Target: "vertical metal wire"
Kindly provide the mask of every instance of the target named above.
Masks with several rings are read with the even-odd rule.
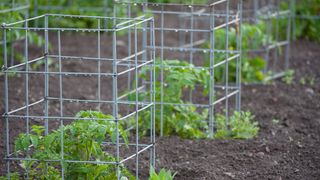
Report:
[[[237,58],[236,73],[236,84],[238,91],[237,95],[236,96],[236,111],[241,111],[241,78],[242,56],[242,8],[243,4],[242,0],[238,0],[238,8],[237,6],[238,11],[238,15],[239,21],[238,25],[237,42],[237,49],[239,57]]]
[[[138,43],[137,38],[138,40],[137,31],[137,27],[135,24],[134,29],[134,42],[135,64],[135,119],[136,139],[136,153],[135,160],[136,172],[135,170],[136,175],[136,179],[138,179],[139,171],[139,153],[138,155],[139,149],[139,117],[138,113],[139,107],[138,100],[139,102],[138,96],[139,98],[138,86],[139,88],[138,68],[138,59],[137,55],[138,51]],[[143,41],[145,40],[147,40],[143,38]],[[145,44],[144,42],[142,43]]]
[[[151,143],[153,144],[152,160],[151,166],[155,167],[156,149],[155,145],[156,137],[156,121],[155,123],[156,117],[156,98],[155,100],[156,92],[156,73],[155,60],[156,56],[155,41],[155,23],[153,18],[151,22],[152,23],[151,28],[152,38],[152,45],[153,49],[152,50],[153,54],[152,58],[153,60],[153,64],[152,62],[153,67],[152,72],[153,70],[152,83],[152,96],[153,110],[152,112],[153,116],[152,121],[151,119],[153,125],[151,133],[152,137]]]
[[[98,102],[99,100],[98,107],[99,112],[101,109],[101,102],[100,104],[101,100],[101,37],[100,33],[101,34],[100,30],[101,26],[101,20],[99,17],[98,22],[97,41],[97,46],[98,52],[97,57],[98,55],[98,79],[97,86],[98,84],[97,90]]]
[[[24,50],[25,50],[24,54],[25,62],[25,72],[26,70],[25,77],[25,102],[26,110],[25,108],[26,120],[26,134],[29,135],[29,123],[30,125],[29,118],[29,65],[28,61],[29,57],[28,52],[28,21],[25,21],[25,46]],[[29,169],[27,166],[26,170],[26,174],[27,180],[29,177]],[[29,155],[29,152],[28,153]]]
[[[145,49],[147,45],[146,42],[147,44],[147,36],[146,23],[143,23],[142,27],[143,25],[142,31],[143,29],[142,36],[142,40],[143,44],[142,45],[142,49]],[[147,57],[147,52],[145,51],[142,55],[142,60],[145,61],[146,61]],[[142,11],[143,13],[147,13],[146,10],[146,5],[145,7],[144,3],[142,3]],[[142,18],[145,19],[145,17]]]
[[[293,26],[292,30],[293,40],[296,40],[296,0],[289,0],[290,2],[290,4],[291,18]]]
[[[270,60],[269,55],[270,57],[270,50],[269,46],[271,45],[270,38],[272,35],[272,24],[270,15],[270,11],[268,9],[266,20],[267,21],[266,24],[266,36],[268,37],[267,40],[266,47],[267,45],[266,50],[265,58],[266,62],[266,63],[264,71],[264,74],[267,74],[269,69],[268,67],[269,67]],[[268,6],[270,6],[270,2],[269,1]],[[273,71],[272,74],[273,76]]]
[[[33,0],[34,2],[34,12],[33,10],[34,16],[38,16],[38,0]],[[39,21],[37,18],[35,21],[35,27],[38,27],[39,23]]]
[[[116,30],[117,28],[114,24],[113,39],[113,46],[112,44],[113,52],[113,62],[112,60],[113,66],[113,86],[112,84],[113,89],[112,93],[113,101],[113,116],[115,120],[116,126],[116,152],[117,170],[117,179],[120,180],[121,176],[120,167],[119,161],[120,163],[120,153],[119,134],[119,127],[118,108],[118,90],[117,83],[118,79],[117,70],[117,43],[116,45],[117,39],[117,32]]]
[[[128,28],[128,56],[131,56],[131,47],[132,49],[131,42],[131,28]],[[127,17],[130,18],[131,18],[131,0],[128,0],[127,9]],[[129,71],[128,74],[128,80],[127,84],[128,88],[128,92],[132,91],[131,90],[131,71]],[[128,61],[128,69],[132,68],[131,67],[131,61]],[[130,111],[130,107],[127,108],[127,113],[131,112]]]
[[[211,6],[210,11],[210,54],[210,72],[209,91],[209,137],[212,138],[214,134],[214,110],[215,90],[214,86],[215,82],[215,71],[214,67],[215,61],[215,51],[214,53],[215,47],[215,29],[214,31],[215,23],[215,18],[214,16],[215,10],[214,6]]]
[[[191,48],[195,48],[193,47],[194,37],[194,30],[193,32],[194,26],[194,14],[193,16],[194,11],[194,7],[191,5],[189,5],[190,11],[190,30],[191,28],[190,35],[190,42]],[[193,64],[193,51],[190,51],[189,54],[189,63],[192,64]],[[193,95],[192,89],[190,89],[189,96],[189,101],[192,102],[192,93]]]
[[[48,36],[48,15],[45,15],[45,47],[44,51],[45,61],[45,79],[44,100],[44,104],[45,124],[45,135],[48,135],[48,112],[49,104],[48,100],[49,92],[49,73],[48,75],[49,70],[48,53],[49,53],[48,48],[49,41]]]
[[[289,4],[290,7],[289,8],[290,12],[287,18],[288,18],[287,21],[288,21],[286,33],[287,35],[286,40],[288,44],[286,45],[285,60],[285,70],[288,70],[289,66],[290,55],[291,43],[291,39],[292,33],[291,35],[292,21],[294,24],[295,20],[295,12],[293,7],[295,4],[295,2],[294,1],[290,1]],[[294,35],[293,38],[295,38]]]
[[[225,61],[226,59],[225,66],[225,99],[225,110],[226,122],[228,129],[229,127],[229,100],[228,96],[229,86],[229,60],[228,62],[229,54],[229,18],[230,14],[229,5],[229,0],[227,0],[226,3],[226,26],[225,30],[226,36],[225,48],[226,52],[226,56]]]
[[[153,92],[154,94],[153,87],[153,66],[155,66],[151,63],[149,66],[149,77],[150,75],[149,84],[149,93],[150,91],[149,98],[149,104],[154,103],[153,98]],[[153,108],[153,104],[150,108],[150,127],[150,143],[152,143],[153,137],[153,119],[154,115],[153,113],[154,109]],[[149,25],[149,46],[152,48],[153,48],[153,39],[152,26],[152,22],[150,22]],[[153,152],[153,148],[151,148],[149,152],[149,155],[150,165],[152,165]],[[153,50],[154,49],[150,49],[150,59],[154,60],[153,57]]]
[[[8,66],[7,51],[7,37],[6,39],[7,33],[6,24],[4,23],[2,24],[3,36],[3,43],[4,65],[3,69],[4,73],[4,98],[5,112],[4,116],[5,124],[5,134],[6,152],[6,158],[7,158],[9,157],[10,153],[10,148],[9,143],[10,145],[9,133],[10,135],[9,128],[9,121],[8,114],[9,110],[8,89],[8,74],[7,70]],[[6,162],[7,174],[7,178],[10,179],[10,161],[7,159]]]
[[[280,64],[277,64],[279,60],[279,53],[281,52],[279,52],[281,47],[278,45],[277,45],[273,48],[274,50],[273,57],[274,57],[273,61],[272,70],[275,74],[277,73],[276,68],[277,65],[280,66]],[[279,37],[279,14],[280,8],[279,10],[279,5],[276,1],[276,5],[274,6],[278,7],[274,10],[276,10],[275,27],[275,40],[278,44],[279,40],[280,42]],[[272,24],[272,20],[271,18],[271,22]]]
[[[261,0],[254,0],[254,4],[252,5],[254,5],[253,10],[254,8],[254,23],[257,23],[258,21],[258,16],[257,18],[258,14],[259,2]]]
[[[59,71],[60,75],[59,76],[59,95],[60,113],[60,143],[61,151],[60,155],[61,175],[62,179],[64,179],[64,142],[64,131],[63,133],[64,126],[63,115],[64,117],[63,108],[63,79],[62,70],[61,47],[61,33],[59,29],[58,34],[58,53],[59,67]]]
[[[160,58],[161,62],[160,82],[161,80],[160,87],[160,135],[162,138],[163,134],[163,128],[164,122],[163,118],[164,110],[163,99],[164,87],[164,63],[163,65],[164,57],[164,48],[163,50],[164,44],[164,5],[161,5],[161,33],[160,37],[161,43]]]

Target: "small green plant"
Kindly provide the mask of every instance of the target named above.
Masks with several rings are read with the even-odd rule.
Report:
[[[173,180],[174,178],[177,173],[173,173],[172,175],[172,172],[169,170],[161,169],[159,173],[158,174],[156,173],[154,168],[152,167],[151,166],[150,171],[149,180]]]
[[[307,85],[314,86],[315,82],[315,78],[313,77],[301,77],[299,81],[301,85]]]
[[[215,119],[216,125],[216,132],[214,136],[215,138],[222,139],[228,138],[243,139],[248,139],[256,137],[259,131],[258,122],[254,121],[254,117],[249,111],[245,112],[237,112],[236,110],[232,116],[231,115],[227,121],[226,117],[224,115],[218,114]]]
[[[289,85],[291,85],[293,83],[294,77],[294,70],[288,69],[290,70],[288,70],[285,72],[283,78],[282,76],[282,81]]]
[[[63,162],[64,160],[93,161],[99,162],[104,161],[116,161],[114,156],[103,150],[102,141],[109,140],[114,143],[116,139],[116,125],[111,115],[106,115],[100,112],[94,111],[81,111],[75,116],[79,118],[84,118],[87,120],[76,120],[68,125],[62,126],[58,129],[53,131],[47,135],[43,135],[44,130],[44,126],[32,126],[31,132],[28,134],[20,134],[18,138],[15,141],[15,151],[17,156],[26,156],[29,158],[38,159],[38,161],[21,161],[20,167],[29,170],[29,178],[34,179],[61,179],[61,175],[59,169],[63,166],[65,170],[65,179],[116,179],[116,166],[110,164],[78,163],[71,163]],[[127,145],[128,138],[125,130],[119,125],[119,132],[120,136]],[[121,167],[121,174],[125,177],[135,179],[125,167]],[[57,160],[57,162],[52,162],[48,163],[44,160]],[[63,141],[63,155],[61,144]],[[61,164],[61,159],[63,163]]]
[[[277,119],[272,119],[272,123],[275,124],[279,124],[280,121]]]

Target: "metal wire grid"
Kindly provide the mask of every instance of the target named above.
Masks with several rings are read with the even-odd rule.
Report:
[[[155,48],[157,55],[161,62],[160,68],[161,72],[159,81],[161,85],[161,101],[155,102],[161,110],[160,116],[160,135],[162,136],[165,122],[163,117],[165,106],[192,106],[201,109],[208,109],[209,113],[208,118],[203,120],[208,124],[209,129],[208,136],[212,137],[215,131],[214,120],[218,105],[223,108],[227,120],[230,115],[232,110],[240,111],[241,107],[241,82],[240,78],[241,50],[241,38],[242,0],[235,1],[236,7],[232,8],[229,0],[220,0],[206,5],[184,4],[162,3],[151,3],[145,2],[141,3],[134,1],[117,1],[118,5],[127,7],[128,17],[134,16],[134,12],[131,12],[132,7],[140,7],[145,14],[153,14],[155,18],[155,32],[157,40]],[[187,68],[183,66],[176,66],[164,65],[163,62],[170,59],[175,59],[188,62],[196,65],[189,68],[198,69],[205,69],[210,71],[210,77],[209,92],[208,96],[204,97],[207,102],[198,102],[197,97],[193,97],[194,92],[190,91],[188,96],[189,103],[182,103],[165,102],[163,97],[166,96],[163,91],[165,85],[164,78],[164,68]],[[215,48],[215,31],[225,29],[225,48],[221,49]],[[236,35],[237,42],[236,49],[233,50],[229,49],[229,34],[230,26],[240,30]],[[236,61],[236,67],[235,71],[236,79],[234,82],[228,80],[229,68],[229,62]],[[224,82],[215,83],[215,69],[224,66]],[[218,54],[223,54],[227,57],[223,61],[215,62],[215,56]],[[205,66],[203,56],[208,54],[210,61],[208,66]],[[207,48],[201,46],[203,42],[209,42],[209,47]],[[173,27],[170,23],[170,18],[177,20]],[[234,103],[234,107],[229,106],[230,102],[233,97],[235,98]],[[187,17],[189,21],[189,27],[182,20]],[[197,23],[198,18],[202,18],[204,24]],[[189,38],[189,42],[183,41],[186,37]],[[178,44],[171,43],[173,40],[180,43]],[[168,34],[173,34],[169,38]],[[205,37],[205,40],[200,38]]]
[[[273,37],[273,41],[267,40],[264,46],[257,49],[253,49],[243,50],[243,53],[252,54],[255,56],[260,56],[264,58],[266,63],[264,70],[264,74],[267,75],[267,81],[281,77],[285,74],[289,67],[290,59],[290,51],[291,33],[293,10],[293,1],[287,0],[252,0],[251,6],[243,10],[243,22],[253,24],[261,22],[265,23],[266,28],[264,33],[269,37]],[[287,3],[288,5],[287,9],[281,9],[281,3]],[[279,28],[285,28],[286,33],[282,36],[280,32],[284,30]],[[279,24],[284,22],[286,26],[282,26]]]
[[[243,8],[242,15],[243,13],[243,23],[253,24],[257,24],[262,21],[266,26],[265,33],[267,37],[275,37],[272,42],[269,38],[264,45],[258,48],[246,49],[242,49],[242,54],[252,57],[262,57],[265,61],[265,67],[263,72],[266,76],[266,81],[281,77],[288,70],[290,58],[290,47],[291,33],[293,10],[293,2],[288,0],[248,0]],[[284,10],[280,8],[281,3],[288,3],[288,8]],[[280,28],[285,28],[286,32],[285,36],[281,35],[280,31],[284,31]],[[209,37],[204,37],[203,39],[198,41],[198,43],[203,43]],[[221,14],[225,13],[225,10],[218,10],[217,12]],[[193,17],[199,21],[203,17],[199,16]],[[282,26],[280,27],[280,23],[285,22],[285,27]],[[248,37],[241,37],[245,39]]]
[[[14,119],[22,119],[25,123],[26,134],[30,133],[31,121],[43,122],[45,129],[45,135],[47,135],[53,127],[50,127],[50,122],[56,120],[60,122],[60,127],[62,127],[68,122],[75,120],[102,120],[95,118],[76,118],[73,116],[68,116],[64,107],[68,102],[80,107],[84,104],[90,104],[94,103],[98,104],[95,109],[101,110],[103,105],[107,104],[112,106],[112,114],[115,119],[101,119],[108,121],[114,121],[116,124],[116,143],[105,142],[105,144],[114,145],[116,150],[116,161],[81,161],[74,159],[64,159],[63,144],[63,131],[61,131],[61,159],[48,159],[44,162],[61,162],[61,175],[64,178],[64,170],[62,163],[82,163],[105,164],[114,164],[117,168],[117,178],[121,178],[120,166],[131,159],[135,159],[135,174],[138,179],[139,172],[139,157],[142,152],[149,151],[150,159],[150,165],[154,166],[155,162],[155,135],[154,128],[155,124],[154,120],[155,114],[154,93],[154,71],[153,66],[155,55],[154,45],[155,41],[154,26],[154,22],[153,18],[118,18],[112,17],[86,16],[51,14],[47,14],[16,22],[2,25],[4,44],[4,65],[3,69],[4,77],[4,87],[5,113],[3,114],[5,131],[5,142],[8,179],[10,176],[10,162],[19,161],[39,161],[36,159],[16,156],[10,142],[10,123],[14,123]],[[25,61],[23,63],[11,66],[8,64],[7,49],[7,34],[15,32],[13,31],[21,31],[25,32],[26,36],[32,31],[40,33],[44,33],[45,42],[42,55],[34,59],[30,59],[29,54],[29,49],[30,43],[26,37],[24,41],[24,57]],[[97,47],[91,47],[97,50],[97,55],[93,57],[63,55],[63,50],[61,46],[62,39],[61,34],[66,31],[69,32],[94,33],[97,37]],[[64,90],[63,85],[64,79],[68,77],[75,78],[79,76],[84,76],[93,77],[97,80],[96,94],[96,98],[91,100],[75,98],[68,98],[63,95]],[[13,109],[9,103],[9,73],[14,73],[18,75],[24,76],[25,105],[18,108]],[[119,96],[118,82],[118,78],[123,77],[130,72],[134,76],[135,84],[130,93],[134,93],[137,97],[139,92],[145,89],[151,91],[149,99],[143,102],[139,102],[138,98],[134,101],[125,100],[129,93]],[[119,123],[133,117],[136,123],[133,127],[128,127],[127,131],[135,130],[135,135],[134,142],[128,144],[129,147],[135,148],[136,151],[121,157],[120,148],[123,144],[119,136]],[[80,18],[89,18],[97,21],[97,27],[88,29],[82,28],[77,28],[49,27],[48,25],[51,20],[58,24],[57,18],[71,18],[75,21]],[[141,143],[139,140],[138,116],[140,111],[150,111],[150,138],[148,143]],[[63,68],[63,63],[69,59],[74,60],[79,64],[82,59],[91,62],[95,62],[97,66],[96,72],[86,72],[68,71]],[[31,90],[29,85],[30,81],[29,76],[33,75],[42,76],[44,80],[43,97],[40,97],[36,100],[31,100],[29,94]],[[133,50],[129,52],[130,54],[120,57],[119,48],[117,44],[117,39],[119,35],[123,31],[131,36]],[[101,84],[103,76],[112,78],[112,100],[106,100],[102,98]],[[101,44],[103,33],[112,36],[112,53],[110,58],[102,57],[103,50]],[[58,77],[59,86],[50,88],[59,88],[59,95],[56,96],[49,93],[50,85],[50,76],[54,76]],[[58,39],[56,53],[49,51],[50,42],[48,37],[53,34],[56,34]],[[149,81],[142,83],[138,75],[141,68],[149,67]],[[52,101],[59,102],[59,115],[53,115],[49,112]],[[36,70],[30,69],[31,65],[40,61],[44,61],[44,69]],[[102,29],[102,22],[111,21],[115,24],[112,29]],[[56,58],[55,64],[59,65],[57,71],[49,67],[49,59]],[[31,109],[38,105],[43,106],[43,113],[32,113]],[[32,27],[28,25],[35,20],[43,22],[43,27]],[[112,70],[108,72],[101,68],[104,62],[109,62]],[[118,109],[120,105],[125,105],[128,110],[125,112]],[[139,39],[141,33],[146,37],[142,43]],[[28,169],[25,176],[28,178]],[[147,50],[144,45],[149,45]],[[130,111],[130,107],[135,109]],[[119,113],[124,113],[121,117]]]
[[[8,17],[14,16],[13,12],[14,13],[18,13],[21,14],[24,19],[28,18],[29,16],[29,12],[30,4],[28,0],[20,1],[12,0],[10,1],[0,2],[0,7],[4,7],[5,8],[0,8],[0,16],[5,15]],[[14,60],[14,43],[16,41],[22,40],[20,39],[13,39],[15,38],[11,36],[8,40],[7,38],[7,43],[11,42],[10,43],[10,64],[12,65],[16,62],[12,61]],[[1,35],[0,40],[0,45],[3,45],[3,40]],[[2,22],[0,22],[0,23],[4,23]]]

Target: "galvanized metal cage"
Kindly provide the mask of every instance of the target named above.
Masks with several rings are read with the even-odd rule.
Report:
[[[241,68],[241,23],[242,0],[235,1],[221,0],[203,5],[188,4],[153,3],[147,2],[125,1],[117,1],[117,8],[127,8],[128,17],[134,17],[137,13],[135,9],[142,10],[146,15],[151,14],[155,17],[155,35],[157,39],[155,49],[156,49],[157,65],[160,69],[160,78],[159,97],[156,101],[157,106],[160,111],[156,118],[159,125],[160,135],[167,135],[163,132],[166,124],[164,108],[169,107],[181,107],[195,108],[195,112],[203,112],[208,111],[208,115],[202,119],[194,119],[194,121],[199,121],[204,122],[202,129],[207,135],[207,137],[212,137],[215,130],[215,116],[217,112],[224,113],[227,119],[234,110],[240,111],[241,89],[241,80],[240,76]],[[165,88],[171,85],[165,81],[170,74],[164,72],[169,69],[191,69],[195,71],[206,71],[207,85],[198,84],[194,87],[185,89],[183,95],[181,102],[176,102],[165,100],[165,97],[170,95],[165,93]],[[166,60],[176,60],[190,64],[188,65],[176,65],[168,64]],[[217,37],[217,33],[224,35]],[[229,48],[232,42],[233,48]],[[198,92],[205,92],[202,95]],[[233,78],[229,78],[231,73]]]
[[[154,129],[155,123],[154,84],[154,61],[155,57],[154,46],[155,39],[153,18],[124,18],[51,14],[46,14],[17,22],[2,25],[4,56],[4,88],[5,111],[3,115],[5,132],[6,167],[8,178],[11,172],[22,172],[21,176],[29,179],[31,170],[27,168],[22,168],[17,164],[25,162],[45,162],[49,165],[55,163],[53,167],[59,171],[62,179],[67,177],[66,163],[70,165],[79,163],[100,165],[107,164],[114,166],[117,179],[123,178],[122,168],[130,164],[130,171],[135,173],[134,177],[139,178],[139,171],[142,167],[140,159],[148,152],[149,160],[147,168],[155,165],[155,134]],[[77,159],[68,159],[64,150],[65,141],[63,128],[75,122],[84,122],[87,121],[100,121],[111,122],[114,126],[113,137],[105,137],[104,142],[98,145],[114,158],[108,161],[95,158],[85,160]],[[14,140],[19,137],[17,134],[32,135],[34,125],[43,126],[45,131],[41,134],[44,138],[54,132],[60,131],[60,145],[59,156],[54,158],[37,159],[33,157],[34,149],[32,142],[25,152],[17,152],[14,147]],[[44,38],[45,42],[42,47],[35,47],[29,38],[24,39],[17,49],[21,51],[23,62],[11,65],[8,58],[7,37],[18,31],[22,32],[27,37],[29,33],[35,32]],[[138,118],[141,112],[146,112],[150,115],[148,121],[150,125],[149,138],[140,141]],[[91,28],[66,27],[63,23],[63,19],[71,19],[75,22],[79,19],[88,19],[95,22],[95,26]],[[88,111],[89,114],[97,111],[110,115],[109,118],[87,117],[76,116],[79,111]],[[76,43],[65,41],[66,37],[78,38],[91,37]],[[128,137],[127,143],[120,133],[120,126],[132,135]],[[139,101],[138,94],[144,91],[151,92],[143,101]],[[143,68],[148,79],[141,80],[139,73]],[[24,104],[15,104],[15,98],[25,98]],[[129,92],[126,85],[129,80],[135,83]],[[19,132],[13,129],[17,124],[23,125]],[[79,87],[70,87],[70,82],[77,83]],[[108,23],[114,24],[112,28],[105,28]],[[130,43],[125,37],[130,35]],[[76,49],[81,47],[86,49],[80,51]],[[91,67],[82,69],[78,67]],[[131,48],[127,49],[128,43]],[[34,25],[35,20],[38,24]]]

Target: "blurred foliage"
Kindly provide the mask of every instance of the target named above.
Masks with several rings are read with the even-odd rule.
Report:
[[[28,10],[29,12],[28,5],[29,5],[27,0],[14,0],[16,1],[8,0],[3,0],[0,4],[0,23],[11,23],[15,22],[20,21],[28,17]],[[6,36],[6,44],[7,50],[8,64],[9,66],[10,60],[11,62],[10,58],[14,59],[16,64],[25,60],[23,55],[17,52],[13,52],[14,48],[11,47],[13,46],[15,41],[22,40],[26,38],[26,34],[25,31],[21,30],[16,30],[14,31],[7,31]],[[44,40],[41,36],[34,32],[29,31],[27,35],[28,37],[28,42],[29,44],[33,44],[39,47],[44,44]],[[1,29],[0,34],[0,40],[1,44],[0,49],[0,66],[1,68],[4,64],[4,45],[3,47],[4,41],[4,33]],[[26,7],[19,10],[15,10],[15,8],[19,8],[21,7]],[[19,26],[24,26],[24,23]],[[35,68],[39,65],[38,63],[38,65],[33,68]]]
[[[241,82],[249,83],[252,82],[260,82],[264,80],[266,75],[262,74],[265,67],[265,60],[260,56],[254,56],[245,51],[252,50],[256,50],[270,43],[273,43],[273,38],[265,33],[266,24],[262,22],[255,25],[247,24],[242,24],[241,29],[243,37],[241,46],[242,50],[241,61],[242,61],[241,68]],[[214,45],[215,49],[222,50],[226,50],[226,33],[225,29],[219,29],[215,31],[215,43]],[[228,50],[232,51],[237,49],[238,36],[237,33],[238,33],[237,28],[231,27],[228,32]],[[237,64],[236,60],[232,60],[228,62],[229,66],[229,73],[228,80],[231,82],[236,82],[236,72]],[[216,82],[223,82],[225,79],[225,65],[223,64],[215,68],[215,78]],[[214,53],[214,64],[216,64],[226,60],[228,54],[224,53]],[[206,66],[210,66],[210,54],[205,55]],[[210,48],[210,43],[206,43],[203,48]],[[236,54],[229,53],[228,59]]]
[[[320,0],[302,0],[304,1],[299,1],[296,5],[296,12],[295,12],[297,16],[318,16],[318,20],[311,17],[309,18],[302,18],[302,19],[298,17],[295,22],[296,23],[294,36],[300,38],[306,38],[310,40],[313,40],[320,41]]]
[[[295,5],[294,3],[295,8],[295,12],[294,12],[296,16],[293,28],[293,37],[296,38],[304,38],[309,40],[320,41],[320,0],[297,0]],[[281,5],[281,9],[288,9],[290,5],[287,3],[282,3]],[[284,25],[281,29],[282,33],[282,34],[287,32],[283,29]]]

